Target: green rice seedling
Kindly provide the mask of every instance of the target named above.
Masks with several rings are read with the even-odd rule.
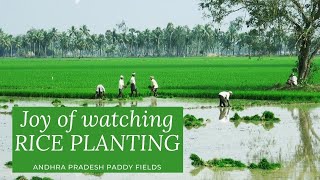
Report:
[[[19,177],[15,178],[15,180],[29,180],[24,176],[17,176]]]
[[[41,178],[43,177],[34,176],[30,179],[33,180],[52,180],[54,179],[47,177],[45,177]]]
[[[253,116],[244,116],[242,117],[237,113],[236,112],[234,116],[230,118],[230,121],[234,123],[236,128],[238,125],[242,122],[248,123],[252,123],[256,125],[261,124],[265,128],[263,129],[269,130],[273,128],[274,127],[274,123],[280,122],[280,119],[275,117],[273,112],[268,111],[266,111],[262,113],[262,116],[257,115],[257,114]]]
[[[190,159],[192,160],[191,164],[196,167],[200,166],[204,166],[205,164],[203,160],[197,155],[195,154],[191,154]]]
[[[14,99],[9,99],[9,102],[12,103],[14,102]]]
[[[41,59],[30,59],[24,58],[8,59],[4,58],[0,63],[0,73],[9,75],[1,77],[1,84],[0,95],[7,96],[44,97],[65,98],[93,98],[95,86],[103,81],[109,97],[116,97],[118,93],[117,87],[119,74],[130,74],[133,70],[138,74],[137,79],[139,94],[144,97],[151,95],[148,87],[150,83],[149,75],[154,75],[159,85],[159,96],[174,97],[209,98],[217,98],[217,94],[222,90],[229,89],[235,92],[232,98],[239,99],[248,99],[280,101],[291,102],[289,101],[313,102],[320,101],[320,95],[317,90],[320,83],[320,72],[316,72],[314,76],[314,88],[277,89],[273,87],[276,83],[284,86],[293,66],[295,65],[296,57],[272,57],[276,60],[269,61],[271,57],[266,57],[258,61],[252,61],[245,57],[204,57],[182,58],[176,58],[145,58],[141,59],[121,58],[108,58],[108,60],[100,58],[86,58],[79,60],[73,61],[63,59],[53,59],[47,58],[45,62]],[[55,81],[48,82],[46,76],[38,76],[45,70],[51,74],[55,74]],[[130,94],[128,87],[123,93]],[[315,60],[316,65],[320,63],[320,61]],[[33,71],[22,70],[31,68]],[[277,72],[277,76],[273,75]],[[9,72],[6,70],[10,68]]]
[[[238,113],[234,113],[236,114],[234,116],[230,118],[230,120],[237,121],[237,120],[241,120],[241,118]]]
[[[37,176],[34,176],[30,179],[33,180],[42,180],[42,178]]]
[[[51,105],[57,106],[61,105],[62,101],[61,103],[61,100],[57,99],[54,99],[51,103],[53,104]]]
[[[204,121],[204,119],[202,118],[196,118],[195,116],[188,114],[184,116],[184,124],[187,129],[198,128],[202,126],[205,126]]]
[[[215,159],[207,161],[208,166],[213,167],[235,167],[242,168],[246,167],[246,165],[240,161],[235,160],[228,158],[224,158],[226,159]]]
[[[8,161],[10,162],[6,162],[5,165],[7,168],[12,168],[12,161]]]
[[[192,162],[191,163],[193,166],[198,167],[204,166],[207,167],[214,168],[212,167],[223,168],[243,168],[256,169],[269,170],[273,170],[281,168],[281,164],[279,163],[272,163],[268,162],[266,158],[263,158],[258,164],[252,163],[248,166],[242,162],[240,161],[229,158],[225,158],[219,159],[216,158],[211,160],[206,161],[202,160],[199,156],[195,154],[191,154],[190,158]]]
[[[18,107],[19,105],[18,104],[14,104],[14,107]]]
[[[247,167],[250,169],[258,169],[258,165],[254,163],[252,163]]]
[[[266,158],[263,158],[258,164],[252,163],[247,167],[250,169],[256,169],[269,170],[273,170],[281,168],[281,164],[279,163],[272,163],[268,162]]]
[[[0,106],[0,108],[4,109],[8,109],[10,107],[7,105],[2,105],[4,106]]]
[[[280,119],[275,117],[273,112],[268,111],[264,111],[266,112],[263,112],[262,119],[264,119],[266,121],[280,121]]]
[[[9,102],[9,100],[7,99],[0,98],[0,102],[3,103]]]
[[[47,177],[43,177],[42,180],[54,180],[51,178]]]
[[[232,108],[231,109],[235,111],[243,111],[244,110],[244,106],[242,105],[235,105],[237,106],[232,106]]]
[[[93,173],[83,173],[86,175],[90,175],[94,176],[99,177],[103,176],[104,173],[99,173],[95,172]]]

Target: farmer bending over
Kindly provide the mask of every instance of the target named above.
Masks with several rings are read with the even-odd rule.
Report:
[[[157,93],[158,87],[158,85],[155,79],[154,80],[154,76],[150,76],[151,84],[151,91],[153,92],[155,97],[159,96],[158,95]]]
[[[135,96],[137,96],[137,90],[135,77],[135,73],[132,73],[131,79],[130,80],[131,92],[131,96],[132,98],[135,91]]]
[[[96,93],[95,98],[103,98],[104,97],[105,89],[103,85],[101,84],[99,84],[96,89]]]
[[[121,74],[119,82],[119,91],[118,98],[121,98],[119,97],[123,98],[123,90],[125,87],[124,82],[124,78]]]
[[[222,107],[226,107],[226,103],[228,103],[228,107],[230,107],[229,99],[231,95],[232,97],[232,91],[227,91],[229,92],[224,91],[222,92],[220,92],[219,95],[220,102],[219,106]]]
[[[288,85],[293,86],[297,86],[298,84],[298,80],[297,75],[296,77],[294,73],[292,73],[289,77],[289,78],[287,82]]]

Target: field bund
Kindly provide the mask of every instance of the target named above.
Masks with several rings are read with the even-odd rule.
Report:
[[[287,79],[296,63],[297,57],[272,57],[254,58],[250,59],[247,57],[199,57],[197,58],[109,58],[100,59],[96,58],[80,59],[52,59],[48,58],[38,59],[8,58],[0,59],[0,95],[7,96],[44,97],[85,98],[93,98],[97,84],[103,84],[106,89],[107,98],[115,98],[118,93],[118,82],[120,74],[125,76],[125,82],[128,82],[132,72],[136,72],[136,78],[139,95],[144,97],[152,95],[148,87],[150,84],[149,76],[153,74],[159,85],[159,95],[163,97],[185,97],[208,98],[216,98],[219,91],[230,90],[234,92],[234,98],[239,99],[247,99],[297,101],[320,102],[320,93],[315,90],[297,89],[291,89],[279,90],[274,87],[284,86]],[[320,72],[317,72],[313,78],[314,84],[320,84]],[[130,86],[123,92],[128,96],[130,93]],[[314,61],[319,65],[319,60]]]

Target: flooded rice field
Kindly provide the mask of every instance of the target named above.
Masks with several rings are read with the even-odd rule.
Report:
[[[104,174],[99,177],[79,173],[75,174],[64,173],[42,174],[12,173],[12,169],[7,168],[3,165],[12,159],[12,116],[3,112],[10,112],[13,106],[16,105],[23,107],[52,107],[52,99],[38,99],[22,98],[20,99],[15,99],[14,103],[0,103],[2,105],[7,104],[9,109],[0,109],[0,179],[13,179],[21,175],[23,175],[29,178],[33,176],[49,177],[55,179],[157,179],[271,179],[320,179],[320,105],[257,106],[245,108],[243,111],[236,111],[229,108],[218,108],[216,100],[174,99],[164,99],[146,98],[140,101],[107,101],[72,99],[61,99],[63,105],[67,106],[78,107],[85,103],[90,107],[111,107],[120,106],[124,107],[137,106],[137,107],[156,106],[161,107],[172,106],[184,107],[184,114],[191,114],[199,118],[204,118],[206,121],[206,125],[196,129],[189,129],[184,128],[184,173],[136,174],[127,173],[119,174]],[[270,171],[261,170],[214,168],[196,168],[192,166],[189,157],[193,152],[205,160],[216,158],[230,158],[242,161],[247,164],[250,162],[257,162],[264,158],[274,162],[280,162],[282,165],[282,169]],[[257,114],[261,114],[266,110],[274,113],[281,121],[268,126],[259,124],[246,123],[242,122],[238,123],[231,122],[230,119],[236,112],[241,116],[251,116]]]

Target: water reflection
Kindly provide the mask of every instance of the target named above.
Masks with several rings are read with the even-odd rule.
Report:
[[[236,170],[229,172],[228,169],[209,169],[214,172],[207,179],[219,179],[227,177],[235,178],[235,174],[241,175],[247,179],[316,179],[320,179],[320,132],[318,115],[314,115],[313,118],[317,118],[316,121],[312,121],[310,109],[306,107],[302,107],[298,108],[289,109],[290,115],[292,117],[277,128],[283,128],[284,123],[297,123],[296,130],[299,135],[296,137],[299,138],[298,142],[295,146],[293,155],[281,161],[283,153],[289,152],[291,150],[281,149],[275,153],[269,150],[274,148],[275,142],[266,143],[265,149],[270,149],[264,152],[260,152],[253,149],[256,154],[249,154],[248,160],[260,158],[264,156],[275,162],[281,162],[283,167],[281,169],[272,171],[256,170],[247,170],[236,172]],[[190,173],[193,176],[199,176],[205,174],[204,170],[210,168],[198,168],[193,169]],[[225,117],[228,110],[220,109],[219,121]],[[261,141],[264,139],[254,138],[255,146],[262,146]],[[284,142],[289,143],[288,140]],[[263,140],[267,142],[267,139]],[[250,142],[246,143],[250,145]]]
[[[151,105],[149,106],[153,107],[157,107],[157,98],[155,97],[151,97],[150,101],[151,99]]]
[[[115,106],[117,107],[123,107],[123,106],[125,103],[123,101],[119,100],[118,103],[119,104]]]
[[[235,112],[231,109],[227,108],[200,108],[203,107],[211,107],[213,103],[209,102],[201,102],[182,99],[165,99],[147,98],[138,102],[134,101],[89,101],[89,106],[108,107],[120,106],[121,107],[149,106],[154,107],[161,106],[175,106],[184,107],[184,114],[192,114],[199,118],[210,119],[211,123],[206,123],[205,127],[189,130],[185,129],[184,138],[184,173],[174,174],[163,173],[147,174],[105,174],[101,177],[85,176],[81,174],[47,174],[46,176],[56,179],[149,179],[263,179],[320,179],[320,118],[319,109],[314,109],[298,107],[286,108],[288,107],[273,107],[269,106],[259,107],[252,107],[240,112],[242,116],[246,115],[251,116],[255,114],[260,114],[266,110],[274,112],[277,118],[278,116],[282,120],[267,131],[261,124],[239,123],[235,129],[235,123],[229,121],[229,116],[233,116]],[[247,164],[249,162],[258,162],[262,157],[266,157],[270,161],[276,162],[280,161],[283,166],[281,169],[274,171],[223,169],[196,168],[192,167],[189,159],[190,153],[196,153],[205,160],[216,158],[231,158],[239,160]],[[12,159],[11,153],[12,141],[12,122],[11,115],[4,115],[0,113],[0,158],[0,165]],[[23,107],[41,106],[48,107],[52,107],[51,100],[44,100],[38,101],[27,100],[14,102]],[[13,179],[21,174],[12,173],[11,169],[0,166],[0,179]],[[61,100],[68,107],[78,106],[84,101],[73,99],[68,102]],[[11,111],[13,104],[9,104],[9,109],[5,111]],[[33,175],[25,175],[30,177]]]
[[[137,107],[138,105],[138,101],[132,101],[131,103],[131,107]]]
[[[96,107],[104,107],[104,101],[100,99],[96,102]]]
[[[219,116],[219,120],[222,122],[228,122],[229,120],[229,115],[228,117],[230,109],[229,107],[222,107],[218,109],[220,110],[220,112]]]
[[[320,139],[318,138],[320,131],[316,132],[313,127],[312,121],[310,115],[310,110],[306,108],[295,108],[291,110],[292,118],[298,120],[298,127],[300,134],[300,143],[295,149],[296,151],[292,160],[285,164],[283,168],[275,172],[269,173],[261,173],[261,171],[252,171],[252,175],[253,179],[265,178],[270,179],[277,177],[281,177],[289,179],[320,179],[319,163],[320,163],[319,153],[316,153],[317,150],[319,152],[319,147]]]

